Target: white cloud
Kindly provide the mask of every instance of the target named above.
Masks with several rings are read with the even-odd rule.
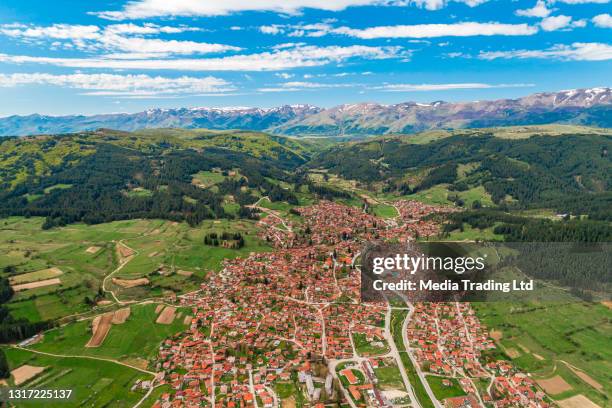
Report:
[[[568,16],[562,15],[557,16],[547,17],[541,21],[540,25],[544,31],[555,31],[563,28],[567,28],[571,24],[572,18]]]
[[[37,26],[28,26],[17,24],[9,24],[0,26],[0,33],[12,37],[17,37],[35,39],[45,38],[69,40],[88,40],[100,38],[100,27],[93,25],[79,25],[57,24],[45,27]]]
[[[291,74],[283,72],[284,73],[276,73],[275,76],[284,79],[289,79],[295,76],[293,75],[295,74]]]
[[[69,42],[65,44],[55,42],[54,47],[70,45],[82,50],[95,51],[100,49],[111,52],[147,54],[182,54],[215,53],[240,50],[240,48],[229,45],[188,41],[166,40],[154,38],[146,38],[145,36],[160,34],[172,34],[190,31],[200,31],[198,27],[178,26],[161,26],[149,23],[141,25],[130,24],[112,24],[105,27],[58,24],[46,27],[40,26],[8,25],[0,25],[0,33],[14,38],[18,38],[26,41],[30,39],[45,40],[43,39],[64,40]]]
[[[469,22],[449,24],[429,24],[411,25],[381,26],[362,29],[354,29],[346,27],[341,27],[334,30],[335,33],[342,34],[363,39],[390,38],[429,38],[451,36],[459,37],[476,36],[491,36],[495,35],[514,36],[532,35],[538,32],[538,28],[525,24],[505,24],[494,22],[485,23]]]
[[[558,16],[552,16],[541,19],[540,26],[544,31],[554,31],[562,29],[567,30],[574,28],[580,28],[586,26],[586,20],[583,19],[579,20],[573,20],[571,16],[560,15]]]
[[[20,64],[29,63],[48,64],[58,66],[77,68],[139,69],[177,70],[196,71],[275,71],[301,67],[310,67],[342,62],[353,58],[376,59],[384,59],[401,57],[407,54],[399,47],[376,47],[355,45],[346,47],[338,46],[319,47],[315,46],[302,46],[254,54],[245,54],[214,58],[184,59],[142,59],[84,58],[58,58],[0,54],[0,62],[7,62]]]
[[[612,16],[609,14],[601,14],[596,16],[595,15],[592,20],[594,24],[598,27],[603,28],[612,28]]]
[[[27,85],[49,85],[83,90],[85,95],[122,96],[139,96],[172,95],[228,92],[235,89],[230,83],[217,77],[209,76],[199,78],[184,76],[174,78],[158,76],[138,75],[94,74],[85,74],[81,73],[61,75],[42,73],[16,73],[12,74],[0,74],[0,87],[13,87]]]
[[[364,39],[391,38],[430,38],[452,36],[458,37],[504,35],[508,36],[519,35],[531,35],[537,33],[538,28],[527,24],[506,24],[495,22],[482,23],[474,22],[465,22],[452,24],[424,24],[412,25],[378,26],[362,29],[356,29],[348,27],[334,27],[326,23],[302,25],[284,25],[264,26],[260,27],[260,31],[267,34],[280,34],[285,33],[289,36],[300,37],[304,36],[311,37],[318,37],[329,34],[342,35]]]
[[[603,43],[581,43],[577,42],[570,45],[559,44],[544,50],[521,50],[503,51],[481,52],[478,57],[485,60],[504,59],[528,59],[532,58],[541,59],[553,59],[583,61],[603,61],[612,59],[612,45]]]
[[[448,83],[444,84],[387,84],[377,87],[373,87],[369,89],[380,90],[390,92],[407,92],[430,91],[459,90],[462,89],[480,89],[501,88],[524,87],[531,87],[535,84],[497,84],[475,83]]]
[[[541,18],[548,17],[552,11],[552,10],[548,8],[546,2],[542,0],[538,0],[533,8],[527,9],[522,9],[516,10],[515,14],[519,16],[528,17],[534,17]]]
[[[352,6],[359,6],[389,4],[395,2],[388,0],[287,0],[283,1],[273,0],[227,0],[223,1],[217,0],[174,0],[170,1],[162,0],[137,0],[128,2],[121,11],[106,11],[98,13],[92,13],[100,17],[113,20],[139,19],[152,17],[175,16],[213,16],[226,15],[237,12],[250,11],[269,11],[287,14],[295,14],[305,8],[311,8],[329,11],[340,11]]]
[[[419,7],[424,8],[428,10],[438,10],[444,8],[451,0],[412,0],[411,2]],[[452,0],[458,2],[463,3],[470,7],[475,7],[479,5],[487,2],[489,0]]]
[[[275,87],[265,87],[257,89],[260,92],[293,92],[297,91],[321,89],[330,88],[342,88],[353,87],[357,84],[322,83],[301,81],[292,81],[280,84]]]

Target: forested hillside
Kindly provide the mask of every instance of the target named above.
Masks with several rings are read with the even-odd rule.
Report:
[[[612,137],[607,134],[598,135],[588,134],[561,135],[556,137],[535,135],[528,138],[508,139],[481,132],[465,133],[426,141],[404,137],[382,138],[339,145],[319,155],[308,164],[312,167],[326,169],[347,179],[358,180],[371,186],[378,186],[384,191],[411,195],[438,185],[445,185],[451,191],[461,192],[482,185],[494,204],[510,208],[553,208],[560,212],[588,216],[594,219],[611,219],[610,209],[612,204],[612,162],[608,153],[612,147]]]
[[[305,141],[248,131],[225,132],[200,130],[155,129],[131,133],[108,130],[63,135],[0,139],[0,215],[46,216],[45,228],[76,222],[99,223],[122,219],[161,218],[197,225],[204,219],[216,218],[256,217],[252,204],[262,197],[297,205],[299,196],[338,199],[357,197],[354,191],[338,184],[340,180],[355,182],[366,191],[395,197],[416,198],[435,190],[446,191],[446,199],[460,207],[465,205],[465,196],[477,191],[487,200],[484,205],[502,210],[544,208],[597,220],[610,220],[612,201],[612,167],[609,152],[612,147],[612,136],[605,130],[590,129],[577,133],[562,132],[552,137],[550,128],[531,134],[507,128],[367,139],[361,142],[337,143]],[[337,184],[312,180],[312,170],[339,177]],[[482,199],[472,199],[468,205],[477,209],[483,205]],[[506,230],[505,235],[517,234]]]

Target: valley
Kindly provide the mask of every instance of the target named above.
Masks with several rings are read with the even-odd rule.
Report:
[[[546,405],[571,398],[585,398],[601,407],[608,407],[610,359],[604,350],[611,334],[610,309],[603,304],[605,289],[585,286],[571,294],[561,282],[552,282],[551,290],[564,298],[563,304],[442,303],[437,306],[397,298],[384,305],[359,303],[359,268],[354,265],[363,244],[372,240],[520,241],[533,239],[589,242],[610,240],[610,159],[605,153],[612,143],[608,131],[591,128],[537,128],[530,129],[482,129],[381,137],[343,143],[283,137],[254,132],[159,129],[131,133],[106,130],[65,135],[0,139],[0,198],[0,264],[6,292],[0,329],[5,337],[2,348],[9,372],[24,367],[36,373],[22,383],[60,388],[72,381],[76,396],[65,405],[122,406],[158,406],[180,400],[214,407],[256,401],[259,407],[309,406],[318,403],[343,406],[382,405],[439,407],[455,398],[474,398],[488,407],[501,402]],[[454,349],[469,351],[458,360]],[[16,386],[15,373],[4,381]],[[422,335],[443,332],[433,340]]]

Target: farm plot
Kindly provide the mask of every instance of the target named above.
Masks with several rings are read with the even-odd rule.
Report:
[[[69,400],[61,402],[61,406],[67,408],[83,406],[110,406],[120,408],[132,407],[144,396],[144,391],[140,390],[131,391],[131,388],[137,380],[148,380],[153,379],[151,375],[115,363],[79,357],[70,358],[49,356],[37,354],[27,350],[5,347],[4,349],[10,369],[14,370],[25,365],[41,368],[45,366],[45,370],[26,382],[27,386],[51,389],[74,389],[73,395]],[[21,400],[17,406],[31,408],[41,407],[40,400]],[[48,403],[48,407],[60,405]]]
[[[111,326],[114,316],[115,312],[109,312],[95,317],[92,323],[92,337],[84,347],[97,347],[101,345],[110,330]]]
[[[30,289],[34,289],[53,285],[57,285],[62,283],[59,278],[52,278],[54,279],[49,279],[33,282],[16,285],[12,286],[13,290],[16,292],[22,291]]]
[[[557,375],[549,379],[543,379],[537,380],[538,385],[542,387],[547,394],[551,395],[555,395],[572,389],[571,385],[566,382],[563,378]]]
[[[56,267],[53,267],[40,270],[12,276],[9,279],[9,283],[12,285],[16,285],[34,282],[54,278],[63,274],[63,271]]]
[[[191,318],[191,308],[177,308],[177,313],[182,312],[185,318],[180,320],[176,319],[170,324],[157,324],[158,313],[154,312],[158,305],[153,303],[149,304],[135,305],[130,306],[129,316],[125,317],[127,307],[114,312],[109,331],[101,344],[97,347],[84,347],[90,340],[92,336],[92,320],[79,321],[47,331],[42,341],[30,347],[34,350],[57,354],[83,355],[119,359],[123,361],[130,359],[141,359],[148,360],[156,355],[160,344],[167,338],[187,328],[190,321],[185,324],[186,317]],[[115,323],[120,317],[126,320],[122,323]]]
[[[11,375],[16,386],[20,385],[33,378],[44,371],[46,367],[33,366],[25,364],[11,371]]]
[[[176,307],[166,306],[161,312],[156,320],[156,323],[161,324],[166,324],[166,325],[170,324],[174,321],[176,312]]]

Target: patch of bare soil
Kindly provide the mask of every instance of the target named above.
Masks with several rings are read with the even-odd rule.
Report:
[[[13,290],[16,292],[24,290],[37,288],[42,287],[59,284],[62,282],[59,278],[54,278],[52,279],[48,279],[35,282],[33,282],[22,284],[12,286]]]
[[[92,323],[92,336],[88,342],[84,347],[97,347],[101,345],[110,330],[112,322],[115,312],[109,312],[102,315],[96,316]]]
[[[147,285],[150,283],[148,279],[147,278],[129,279],[112,278],[112,282],[115,284],[124,288],[130,288],[134,287]]]
[[[559,394],[563,392],[571,390],[572,386],[566,382],[563,378],[557,375],[549,379],[545,379],[537,380],[537,382],[544,390],[548,394],[553,394],[551,395]]]
[[[182,276],[189,277],[193,275],[193,273],[192,271],[178,270],[177,273],[178,274]]]
[[[556,402],[562,408],[602,408],[593,402],[583,395],[581,394]]]
[[[42,367],[26,365],[23,365],[11,371],[11,375],[13,376],[15,385],[17,386],[23,383],[36,376],[45,370],[46,367]]]
[[[125,323],[125,322],[130,315],[131,311],[130,307],[124,307],[126,308],[119,309],[115,311],[113,316],[112,323],[113,324],[121,324]]]
[[[498,341],[502,339],[503,337],[503,333],[500,331],[496,330],[492,330],[490,333],[490,337],[496,341]]]
[[[159,315],[156,321],[156,323],[161,324],[170,324],[174,321],[175,317],[176,307],[166,306],[163,310]]]

